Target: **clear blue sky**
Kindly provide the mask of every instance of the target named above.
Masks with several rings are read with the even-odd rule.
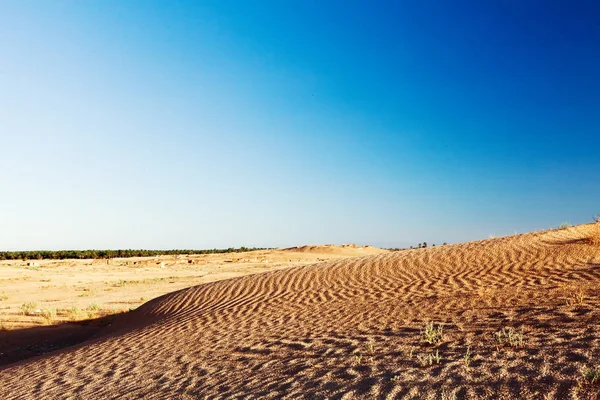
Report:
[[[239,1],[12,1],[0,1],[0,249],[127,248],[205,248],[239,246],[289,246],[310,243],[355,243],[388,246],[465,241],[557,226],[564,221],[583,224],[600,212],[600,4],[596,1]]]

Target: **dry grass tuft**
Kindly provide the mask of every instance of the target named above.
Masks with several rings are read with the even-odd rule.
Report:
[[[14,325],[6,321],[0,321],[0,331],[7,331],[12,329]]]
[[[21,313],[24,315],[31,315],[36,311],[37,307],[37,303],[33,302],[27,302],[21,305]]]
[[[55,323],[57,314],[55,309],[42,309],[40,315],[44,321],[47,325],[51,325]]]
[[[425,367],[430,366],[441,363],[441,357],[438,350],[437,349],[435,353],[432,352],[427,354],[420,354],[416,357],[418,362],[420,366]]]
[[[510,327],[505,327],[500,330],[494,333],[494,338],[496,342],[499,346],[522,347],[524,343],[524,337],[523,332],[517,332],[514,328]]]
[[[77,321],[82,320],[87,318],[87,313],[79,308],[77,307],[71,307],[73,308],[67,310],[66,313],[67,318],[72,321]]]

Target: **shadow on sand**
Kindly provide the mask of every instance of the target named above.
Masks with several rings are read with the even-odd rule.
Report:
[[[11,364],[67,347],[72,346],[103,335],[113,324],[120,314],[114,314],[98,318],[75,322],[65,322],[54,325],[0,331],[0,369]]]

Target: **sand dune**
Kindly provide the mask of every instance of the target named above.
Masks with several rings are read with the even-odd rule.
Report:
[[[101,337],[70,348],[0,369],[0,397],[13,399],[68,398],[308,398],[436,398],[546,398],[594,398],[600,387],[587,384],[580,371],[600,363],[599,295],[600,291],[600,249],[585,239],[597,233],[598,225],[590,224],[571,228],[447,246],[376,254],[364,257],[336,260],[204,284],[161,296],[120,317]],[[423,339],[422,330],[427,322],[444,323],[441,342],[431,345]],[[523,341],[512,346],[494,334],[506,327],[514,328]]]
[[[347,244],[345,245],[307,245],[283,249],[283,251],[301,253],[325,254],[329,254],[349,256],[357,257],[385,253],[389,251],[387,250],[369,246],[359,246],[352,244]]]

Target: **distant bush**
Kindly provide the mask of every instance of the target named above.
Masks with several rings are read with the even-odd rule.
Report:
[[[263,250],[267,248],[253,248],[242,247],[238,248],[196,250],[145,250],[141,249],[111,250],[65,250],[51,251],[47,250],[21,251],[8,251],[0,252],[0,260],[6,260],[61,259],[103,259],[116,258],[139,257],[150,257],[164,255],[188,255],[211,254],[230,253]]]
[[[56,319],[56,310],[54,309],[43,309],[40,314],[41,316],[44,320],[47,325],[51,325],[55,323]]]
[[[28,302],[21,305],[21,313],[24,315],[29,315],[33,314],[36,310],[37,308],[37,304],[34,302]]]

